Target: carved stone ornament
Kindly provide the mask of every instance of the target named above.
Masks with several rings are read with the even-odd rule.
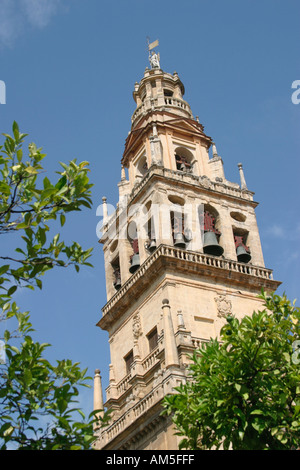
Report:
[[[232,315],[232,305],[231,301],[227,299],[225,295],[220,295],[216,297],[215,296],[216,305],[217,303],[218,316],[222,318],[222,317],[226,317]]]
[[[205,188],[208,189],[211,187],[211,182],[209,178],[205,175],[201,177],[200,181],[200,185]]]
[[[136,340],[142,335],[142,332],[140,318],[139,314],[137,312],[133,318],[133,335]]]

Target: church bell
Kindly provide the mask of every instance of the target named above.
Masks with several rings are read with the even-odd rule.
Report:
[[[148,249],[151,253],[157,248],[156,241],[155,239],[152,239],[148,245],[147,249],[148,247]]]
[[[219,244],[215,232],[211,231],[206,231],[208,232],[204,232],[204,240],[203,247],[204,253],[217,256],[221,256],[223,254],[224,250]]]
[[[186,243],[182,233],[176,233],[174,237],[174,246],[177,248],[184,248],[186,247]]]
[[[246,250],[243,245],[239,245],[236,250],[237,256],[238,261],[241,262],[247,263],[251,260],[251,256],[249,252],[247,251]]]
[[[132,256],[131,261],[131,265],[129,269],[130,273],[133,274],[140,266],[140,259],[139,254],[136,253]]]
[[[120,276],[118,276],[115,281],[114,284],[115,289],[118,290],[121,288],[121,281]]]

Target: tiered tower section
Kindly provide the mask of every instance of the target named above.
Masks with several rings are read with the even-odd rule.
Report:
[[[204,133],[204,128],[192,114],[189,104],[183,99],[184,87],[175,71],[173,75],[156,68],[147,69],[141,81],[135,84],[133,96],[137,106],[132,117],[132,128],[126,140],[122,162],[118,207],[114,214],[107,218],[104,201],[104,220],[102,238],[105,262],[107,301],[98,325],[109,333],[111,357],[109,386],[106,391],[105,407],[113,410],[111,424],[104,430],[98,430],[97,449],[177,449],[178,442],[170,421],[160,415],[162,398],[186,379],[190,353],[202,343],[218,336],[227,315],[240,317],[262,307],[257,295],[262,288],[273,292],[280,284],[272,279],[272,271],[265,267],[255,212],[257,204],[253,199],[253,192],[248,191],[241,163],[239,164],[240,184],[229,182],[225,176],[222,161],[211,138]],[[99,395],[99,374],[98,370],[96,391]],[[102,400],[96,397],[97,404]]]

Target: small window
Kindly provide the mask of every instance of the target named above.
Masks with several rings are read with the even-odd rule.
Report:
[[[126,367],[126,374],[129,374],[130,372],[131,365],[133,362],[134,357],[133,354],[133,350],[131,350],[124,358],[125,363]]]
[[[158,343],[158,334],[156,326],[147,336],[148,341],[149,345],[149,350],[150,352],[157,347]]]
[[[164,90],[164,96],[168,97],[172,97],[173,96],[173,92],[171,90],[165,89]]]

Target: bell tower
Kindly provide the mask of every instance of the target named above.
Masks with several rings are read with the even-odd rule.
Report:
[[[108,450],[174,450],[179,447],[170,419],[161,416],[161,400],[176,387],[186,380],[190,353],[202,343],[218,336],[227,315],[240,317],[261,308],[261,301],[256,297],[262,287],[267,291],[275,291],[280,283],[273,279],[271,270],[265,267],[255,212],[254,193],[247,188],[242,165],[238,163],[239,183],[230,182],[225,177],[223,162],[211,137],[206,134],[198,118],[194,118],[190,106],[184,99],[184,86],[176,72],[170,74],[163,71],[152,43],[149,47],[150,68],[146,68],[143,78],[134,87],[133,95],[136,105],[131,121],[131,130],[127,137],[121,164],[121,180],[119,184],[119,202],[114,213],[107,217],[105,197],[101,242],[103,246],[105,264],[107,299],[98,327],[108,331],[111,356],[109,381],[104,406],[112,411],[112,420],[106,428],[97,430],[96,448]],[[95,402],[102,402],[98,370]]]

